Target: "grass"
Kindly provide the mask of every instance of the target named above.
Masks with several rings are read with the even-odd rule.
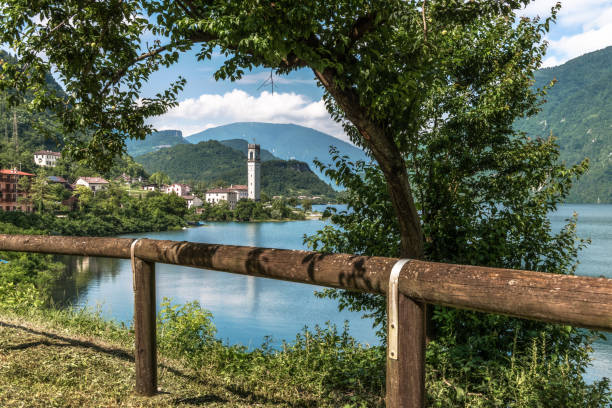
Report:
[[[133,392],[135,381],[133,350],[133,333],[126,327],[103,319],[97,314],[82,310],[68,311],[41,309],[0,308],[0,407],[103,407],[112,406],[145,407],[205,406],[210,407],[354,407],[379,406],[384,403],[379,394],[355,400],[355,393],[360,387],[353,384],[343,387],[329,381],[331,371],[344,366],[332,359],[327,367],[312,367],[328,347],[323,340],[307,335],[305,340],[311,342],[308,347],[287,345],[285,351],[251,352],[239,347],[229,347],[209,338],[203,343],[194,337],[178,341],[196,322],[206,324],[204,317],[192,304],[190,309],[178,308],[171,309],[173,322],[160,326],[158,368],[159,394],[150,398],[138,396]]]
[[[118,342],[111,342],[79,335],[68,329],[33,321],[0,316],[0,407],[89,407],[119,406],[142,407],[197,406],[222,407],[271,407],[292,406],[291,401],[271,400],[233,386],[222,378],[194,376],[190,369],[176,361],[162,357],[160,361],[159,380],[160,394],[151,398],[141,397],[133,394],[134,374],[133,350]]]

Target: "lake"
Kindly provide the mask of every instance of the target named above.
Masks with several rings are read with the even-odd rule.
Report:
[[[218,337],[232,344],[241,344],[251,347],[259,346],[267,335],[272,337],[272,344],[277,345],[283,340],[291,341],[304,326],[324,325],[328,321],[341,327],[347,319],[350,323],[350,333],[362,343],[379,344],[369,321],[361,319],[359,314],[346,311],[338,312],[335,300],[315,298],[314,291],[320,289],[314,286],[162,264],[156,264],[157,305],[165,297],[171,297],[176,304],[196,300],[213,313]],[[64,257],[72,274],[55,289],[54,296],[57,302],[100,309],[105,317],[128,323],[132,320],[133,306],[132,279],[130,262],[125,260],[94,258]],[[290,249],[307,249],[303,244],[303,234],[313,234],[325,225],[327,221],[293,221],[287,222],[239,223],[208,223],[204,226],[178,231],[125,235],[129,237],[145,237],[149,238]],[[579,215],[578,232],[581,237],[590,238],[593,243],[581,253],[577,274],[612,277],[612,205],[570,205],[561,206],[551,217],[553,228],[558,231],[575,210]],[[605,376],[610,377],[612,372],[612,339],[595,343],[593,364],[585,376],[588,381]]]

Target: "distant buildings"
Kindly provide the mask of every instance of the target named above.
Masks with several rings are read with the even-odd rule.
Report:
[[[203,205],[203,201],[198,197],[193,195],[189,195],[185,196],[181,196],[186,201],[188,209],[190,209],[193,207],[200,207]]]
[[[100,177],[80,177],[75,183],[75,187],[80,185],[88,188],[94,192],[99,191],[108,187],[109,183],[108,181]]]
[[[158,186],[155,184],[147,184],[142,186],[142,189],[146,191],[156,191],[158,190]]]
[[[205,193],[205,202],[215,205],[222,201],[227,201],[231,209],[235,209],[237,202],[241,199],[249,199],[259,201],[260,197],[261,164],[260,157],[260,145],[254,144],[249,144],[247,154],[247,185],[232,185],[228,188],[218,188],[210,189]]]
[[[234,191],[238,194],[237,198],[239,202],[240,199],[244,199],[248,198],[248,189],[247,185],[231,185],[229,188],[230,191]]]
[[[225,188],[214,188],[216,189],[211,189],[206,192],[205,197],[206,202],[212,204],[217,204],[222,201],[227,201],[232,211],[236,206],[238,199],[238,192]]]
[[[49,184],[60,184],[65,188],[69,190],[73,190],[73,188],[69,182],[65,179],[61,177],[57,176],[48,176],[47,179]]]
[[[45,167],[55,167],[57,160],[61,157],[61,153],[51,151],[43,150],[34,152],[34,161],[38,166]]]
[[[5,211],[21,211],[30,212],[33,210],[32,205],[21,199],[27,199],[27,193],[19,191],[17,186],[21,177],[26,177],[31,180],[31,178],[35,175],[14,169],[10,170],[6,169],[2,169],[0,172],[0,210]]]
[[[190,194],[191,192],[191,187],[185,184],[182,184],[176,183],[166,187],[165,188],[164,192],[168,194],[176,194],[180,196],[185,196]]]
[[[131,184],[140,183],[144,180],[141,176],[137,177],[132,177],[126,174],[127,173],[122,173],[122,175],[117,178],[117,181],[130,185]]]

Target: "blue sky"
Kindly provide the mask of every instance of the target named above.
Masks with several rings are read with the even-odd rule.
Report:
[[[341,127],[330,119],[321,100],[322,92],[316,85],[310,70],[304,70],[275,79],[275,94],[271,95],[269,86],[261,87],[270,72],[259,69],[247,74],[240,82],[214,81],[212,74],[224,58],[218,54],[211,61],[197,62],[193,52],[182,56],[178,64],[153,76],[144,93],[149,94],[159,91],[179,75],[187,78],[187,86],[180,96],[180,105],[167,114],[151,121],[157,129],[179,129],[186,136],[211,127],[239,121],[256,121],[280,123],[293,123],[314,128],[345,140],[346,136]],[[548,36],[549,50],[543,66],[555,66],[583,54],[612,45],[612,0],[564,0],[557,24],[552,27]],[[547,16],[557,0],[535,0],[521,13],[528,16]]]

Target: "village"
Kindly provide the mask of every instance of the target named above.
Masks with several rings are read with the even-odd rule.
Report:
[[[226,205],[229,210],[235,210],[240,200],[249,200],[257,202],[261,201],[261,171],[260,144],[249,144],[247,156],[247,185],[239,185],[231,184],[226,187],[219,187],[209,188],[201,192],[195,192],[191,185],[179,182],[157,183],[146,179],[141,176],[133,177],[123,173],[112,181],[122,186],[132,194],[155,192],[167,194],[173,194],[183,199],[188,210],[192,210],[196,214],[202,214],[205,202],[210,206],[221,205]],[[30,187],[36,175],[16,168],[0,170],[0,210],[7,211],[33,212],[35,208]],[[46,184],[64,189],[64,199],[59,202],[62,211],[74,211],[78,205],[80,196],[85,188],[94,194],[109,188],[112,182],[100,176],[81,176],[72,181],[58,175],[47,175]],[[52,173],[61,157],[61,153],[48,150],[40,150],[33,153],[33,161],[38,167],[43,168]],[[297,196],[297,200],[305,202],[322,198],[317,196]],[[273,196],[272,199],[281,199],[281,196]]]

